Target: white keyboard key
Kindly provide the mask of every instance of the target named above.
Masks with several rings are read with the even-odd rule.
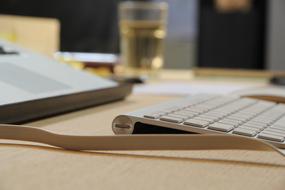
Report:
[[[260,133],[272,134],[273,135],[280,136],[284,136],[285,137],[285,135],[282,134],[282,133],[270,130],[266,129],[264,130]]]
[[[249,119],[250,117],[251,116],[241,114],[239,113],[240,114],[237,113],[230,116],[243,119]]]
[[[180,110],[181,108],[176,106],[172,106],[174,107],[171,107],[165,110],[165,112],[170,113]]]
[[[216,121],[212,119],[211,119],[198,116],[199,117],[194,117],[193,119],[204,121],[206,121],[210,123],[214,123]]]
[[[184,120],[190,118],[187,116],[180,115],[176,114],[170,114],[166,115],[169,117],[173,117],[177,118],[175,117],[180,118]]]
[[[284,129],[282,128],[272,128],[271,126],[266,129],[268,130],[275,131],[281,133],[285,133],[285,127]]]
[[[223,119],[218,121],[221,123],[228,124],[236,126],[238,126],[244,122],[242,122],[234,120],[227,119]]]
[[[166,111],[159,111],[155,112],[156,114],[165,115],[169,112]]]
[[[218,123],[219,122],[212,124],[207,128],[214,130],[225,132],[227,132],[231,131],[234,127],[233,125]]]
[[[206,127],[209,123],[208,121],[194,119],[191,119],[187,120],[182,124],[189,125],[202,128]]]
[[[179,123],[183,122],[183,119],[181,118],[166,116],[162,116],[160,119],[160,120],[174,123]]]
[[[231,121],[240,125],[246,122],[243,121],[233,120],[231,120],[233,119],[224,118],[224,120]]]
[[[285,125],[284,124],[280,125],[282,124],[275,124],[277,123],[273,124],[273,125],[269,127],[273,128],[284,129],[285,131]]]
[[[268,126],[255,125],[257,124],[244,123],[242,126],[246,127],[259,129],[262,130]]]
[[[251,120],[251,122],[253,122],[262,123],[267,125],[272,124],[272,120],[267,120],[254,118],[254,119]]]
[[[216,117],[222,118],[226,116],[228,114],[221,113],[211,112],[207,112],[205,115]]]
[[[198,114],[204,113],[204,111],[200,110],[196,110],[195,107],[189,107],[191,108],[187,108],[184,110],[188,111]]]
[[[237,134],[247,136],[253,137],[254,136],[257,134],[256,131],[251,130],[243,128],[237,128],[233,130],[233,134]]]
[[[234,120],[242,122],[244,122],[248,121],[248,119],[236,117],[234,116],[232,116],[231,115],[225,118],[229,119]]]
[[[249,130],[254,131],[257,133],[263,130],[264,129],[259,128],[251,127],[245,125],[242,125],[238,127],[240,128]]]
[[[224,117],[220,116],[208,115],[207,113],[205,114],[200,115],[200,117],[203,117],[215,120],[219,120]]]
[[[158,114],[145,114],[144,117],[147,118],[152,119],[156,119],[160,117],[160,115]]]
[[[250,121],[245,124],[251,125],[263,127],[267,127],[269,125],[261,122],[251,121]]]
[[[285,118],[284,115],[281,119],[280,117],[277,122],[280,122],[281,124],[285,122]]]
[[[212,117],[203,115],[199,115],[198,117],[204,120],[214,121],[218,121],[219,119],[215,117]]]
[[[181,110],[183,111],[174,112],[174,114],[187,116],[192,117],[197,115],[199,114],[195,113],[189,111]]]
[[[265,133],[260,133],[257,137],[261,139],[271,140],[272,141],[283,142],[284,141],[284,137],[279,136],[271,134]]]

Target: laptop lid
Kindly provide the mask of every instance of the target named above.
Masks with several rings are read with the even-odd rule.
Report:
[[[68,65],[59,63],[52,59],[24,49],[7,42],[0,41],[1,52],[0,55],[0,87],[1,91],[0,102],[0,108],[7,107],[10,105],[29,103],[30,107],[33,107],[36,101],[61,97],[72,96],[93,91],[92,96],[94,96],[94,91],[106,89],[116,89],[121,88],[119,84],[113,81],[109,80],[72,68]],[[90,105],[82,100],[82,105],[86,106]],[[116,99],[116,93],[112,99]],[[128,93],[130,92],[125,92],[125,97]],[[105,97],[101,97],[102,101]],[[58,111],[54,110],[54,114]],[[62,108],[60,109],[67,110]]]

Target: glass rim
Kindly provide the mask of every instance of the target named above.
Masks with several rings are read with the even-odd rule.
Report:
[[[162,9],[160,10],[164,9],[168,9],[168,4],[165,2],[149,2],[133,1],[124,1],[119,4],[119,8],[122,9]]]

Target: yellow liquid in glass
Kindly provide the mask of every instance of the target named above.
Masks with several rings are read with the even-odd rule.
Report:
[[[132,70],[136,70],[139,72],[147,72],[154,71],[160,69],[163,65],[163,54],[164,40],[166,33],[165,27],[164,23],[160,22],[152,21],[120,21],[121,41],[121,46],[123,62],[128,68]]]

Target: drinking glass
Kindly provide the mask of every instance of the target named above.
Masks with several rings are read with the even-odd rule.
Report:
[[[157,71],[163,66],[164,40],[166,36],[166,32],[167,18],[168,7],[167,3],[163,2],[141,2],[129,1],[120,3],[119,8],[119,19],[121,46],[122,61],[129,75],[130,74],[139,75],[146,74],[148,75],[157,74]]]

